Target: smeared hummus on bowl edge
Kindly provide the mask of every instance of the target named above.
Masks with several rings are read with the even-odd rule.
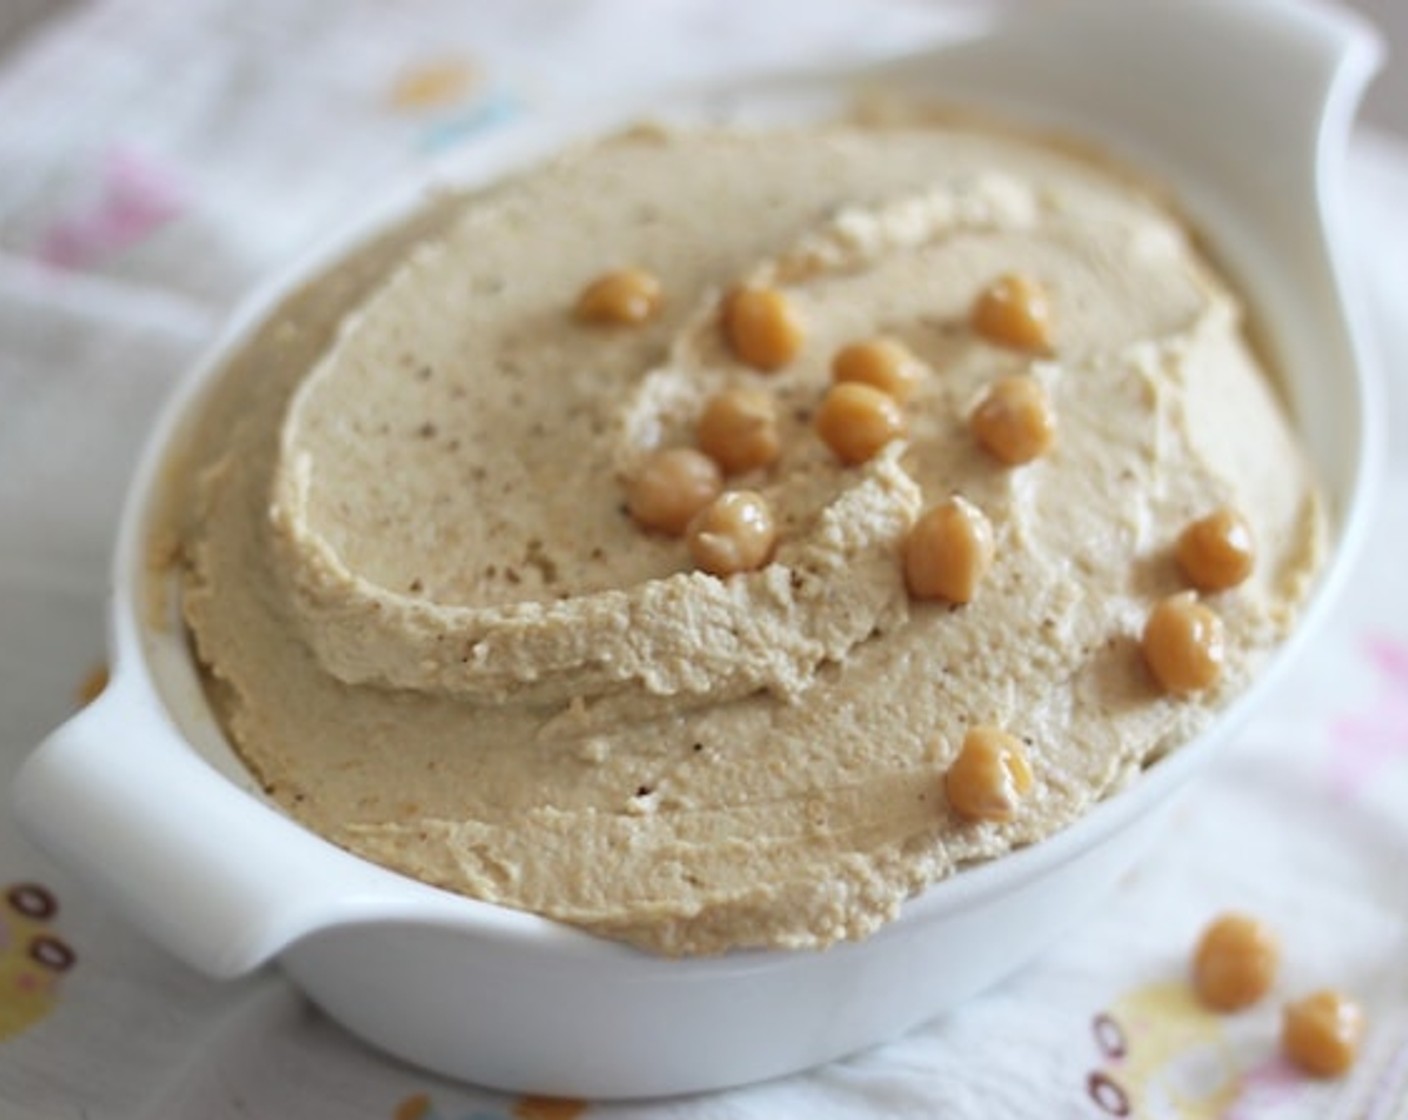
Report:
[[[873,932],[912,894],[959,868],[1047,837],[1206,725],[1287,632],[1323,555],[1323,522],[1314,482],[1266,373],[1244,337],[1240,308],[1173,214],[1129,176],[1052,144],[983,128],[927,123],[767,132],[632,130],[455,202],[346,312],[337,329],[291,302],[212,405],[184,533],[184,609],[221,718],[238,751],[282,808],[335,843],[409,876],[671,954],[746,946],[815,947]],[[625,500],[633,474],[660,448],[695,446],[700,413],[718,392],[743,386],[775,403],[778,457],[722,483],[758,494],[773,513],[777,542],[765,565],[722,577],[695,568],[686,538],[642,527]],[[1254,570],[1236,588],[1200,596],[1222,625],[1220,675],[1182,695],[1159,686],[1140,643],[1154,605],[1188,587],[1174,544],[1189,524],[1222,507],[1241,512],[1255,542]],[[901,435],[858,464],[842,463],[814,424],[839,349],[876,335],[898,342],[918,363]],[[991,560],[968,603],[915,596],[901,554],[918,517],[957,494],[991,526]],[[999,728],[1022,752],[1030,777],[1007,820],[957,812],[944,778],[974,727]],[[1056,438],[1038,457],[1011,466],[975,439],[971,416],[993,384],[1009,374],[1035,378],[1050,405]],[[729,344],[719,307],[741,284],[780,292],[803,328],[798,354],[775,371],[754,368]],[[974,301],[1001,276],[1030,278],[1050,303],[1051,345],[1035,353],[974,330]],[[592,279],[624,266],[648,270],[663,297],[655,313],[627,326],[586,323],[572,309]]]

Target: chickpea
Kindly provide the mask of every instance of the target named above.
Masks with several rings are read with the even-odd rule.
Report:
[[[695,515],[718,495],[722,488],[722,474],[717,464],[705,454],[692,448],[673,448],[655,452],[628,483],[627,506],[630,514],[641,526],[674,535],[682,534]]]
[[[623,268],[601,274],[583,288],[576,301],[575,314],[579,321],[596,324],[638,325],[655,316],[663,304],[663,292],[659,279],[650,272],[637,268]]]
[[[1353,1065],[1365,1026],[1363,1011],[1358,1004],[1333,990],[1321,990],[1288,1005],[1284,1012],[1281,1041],[1283,1051],[1293,1063],[1314,1076],[1329,1078],[1341,1076]]]
[[[1010,375],[999,378],[991,387],[970,418],[971,429],[978,442],[999,461],[1010,466],[1024,464],[1042,455],[1050,449],[1055,437],[1055,416],[1048,394],[1040,382],[1030,375]]]
[[[1193,592],[1183,592],[1164,599],[1151,611],[1143,631],[1142,648],[1145,661],[1156,680],[1165,691],[1178,695],[1186,695],[1212,687],[1219,678],[1225,658],[1225,641],[1223,624],[1219,616],[1197,600]]]
[[[1264,924],[1245,914],[1229,913],[1217,918],[1202,934],[1194,955],[1192,976],[1195,992],[1205,1005],[1218,1011],[1233,1011],[1247,1007],[1262,998],[1274,983],[1279,963],[1280,952],[1277,938]]]
[[[1005,347],[1036,353],[1046,353],[1051,351],[1052,316],[1048,297],[1044,288],[1036,280],[1017,274],[1007,274],[1000,277],[980,293],[972,308],[971,325],[975,332],[989,341]]]
[[[1200,590],[1211,592],[1227,590],[1243,582],[1251,573],[1254,563],[1254,545],[1249,525],[1239,513],[1228,507],[1223,507],[1189,524],[1179,536],[1176,547],[1176,561],[1188,581]]]
[[[835,383],[854,382],[868,384],[902,403],[912,396],[924,373],[924,367],[908,348],[898,341],[882,337],[847,344],[837,352],[832,361],[832,376]]]
[[[777,407],[773,397],[763,391],[746,388],[732,388],[715,395],[706,404],[698,424],[697,435],[699,447],[719,464],[726,473],[736,473],[767,466],[776,461],[782,449],[778,430]]]
[[[994,558],[995,548],[991,524],[979,508],[960,496],[956,495],[921,515],[907,535],[902,548],[903,569],[908,592],[916,599],[942,599],[961,604],[971,601],[982,578]]]
[[[845,382],[831,386],[815,414],[814,423],[819,436],[842,462],[848,465],[856,465],[870,459],[892,440],[903,435],[906,429],[905,417],[898,403],[889,395],[870,385],[857,382]]]
[[[945,791],[951,807],[965,819],[997,822],[1011,820],[1033,785],[1033,777],[1022,742],[1014,736],[992,726],[976,726],[967,732],[961,749],[945,775]]]
[[[723,324],[725,336],[732,351],[739,360],[752,367],[767,372],[776,371],[792,361],[803,346],[805,331],[802,316],[785,293],[777,289],[761,287],[742,287],[734,290],[726,299],[723,308]]]
[[[722,494],[698,513],[688,527],[687,540],[691,555],[699,569],[714,575],[725,576],[761,568],[771,559],[777,538],[776,526],[770,506],[762,496],[750,491],[733,491]]]

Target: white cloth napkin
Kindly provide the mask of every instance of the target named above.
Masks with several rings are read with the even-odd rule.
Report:
[[[785,1081],[678,1101],[615,1105],[508,1097],[445,1081],[377,1055],[328,1022],[274,970],[236,984],[212,984],[164,957],[20,839],[2,807],[0,815],[0,1118],[296,1117],[317,1120],[497,1120],[557,1117],[1097,1117],[1121,1113],[1153,1117],[1403,1117],[1408,1114],[1408,813],[1408,449],[1395,437],[1373,537],[1335,619],[1210,777],[1185,800],[1161,846],[1104,905],[1020,974],[948,1017],[888,1046]],[[338,2],[334,0],[106,0],[58,18],[0,66],[0,784],[32,745],[77,705],[80,683],[102,659],[108,545],[128,469],[160,399],[243,291],[364,202],[376,186],[513,117],[611,91],[782,64],[900,50],[941,33],[955,10],[913,0],[756,0],[746,5],[696,0]],[[1408,417],[1408,150],[1366,136],[1352,161],[1353,192],[1391,384],[1387,424],[1401,433]],[[1212,1016],[1188,997],[1187,953],[1202,924],[1229,906],[1259,912],[1283,935],[1287,962],[1274,999],[1234,1017]],[[1361,997],[1372,1022],[1361,1062],[1347,1080],[1317,1084],[1291,1071],[1276,1054],[1279,1007],[1284,998],[1326,984]]]

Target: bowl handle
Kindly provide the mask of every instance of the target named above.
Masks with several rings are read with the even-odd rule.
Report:
[[[157,705],[116,678],[100,698],[51,734],[22,766],[12,790],[17,817],[27,835],[170,953],[207,975],[225,979],[251,971],[307,932],[328,926],[376,901],[378,879],[388,874],[354,859],[302,829],[253,796],[233,793],[229,780],[193,752]]]

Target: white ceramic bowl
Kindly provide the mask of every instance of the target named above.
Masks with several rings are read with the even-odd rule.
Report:
[[[1052,839],[940,883],[906,905],[898,920],[868,940],[819,952],[742,952],[711,959],[664,960],[536,917],[451,895],[366,863],[312,835],[270,806],[232,756],[208,710],[180,627],[151,624],[142,587],[163,472],[219,373],[287,294],[414,210],[425,199],[425,182],[404,190],[355,232],[343,235],[255,300],[173,399],[147,448],[125,510],[113,573],[112,684],[99,700],[52,735],[23,767],[14,795],[27,832],[175,955],[215,977],[237,976],[274,958],[332,1016],[377,1046],[438,1071],[500,1088],[593,1097],[639,1096],[715,1088],[786,1073],[877,1043],[945,1010],[1007,973],[1092,909],[1153,836],[1176,795],[1268,689],[1269,673],[1208,732]],[[881,83],[911,96],[982,106],[1089,137],[1170,184],[1262,319],[1335,516],[1335,555],[1281,664],[1326,612],[1362,533],[1377,444],[1365,347],[1340,245],[1339,184],[1351,117],[1379,55],[1375,36],[1342,13],[1275,0],[1110,0],[1035,6],[965,41],[865,70],[766,78],[678,98],[664,115],[766,121],[834,114],[861,88]],[[582,118],[531,123],[475,145],[440,173],[441,180],[472,184],[646,110],[641,104],[603,108]]]

